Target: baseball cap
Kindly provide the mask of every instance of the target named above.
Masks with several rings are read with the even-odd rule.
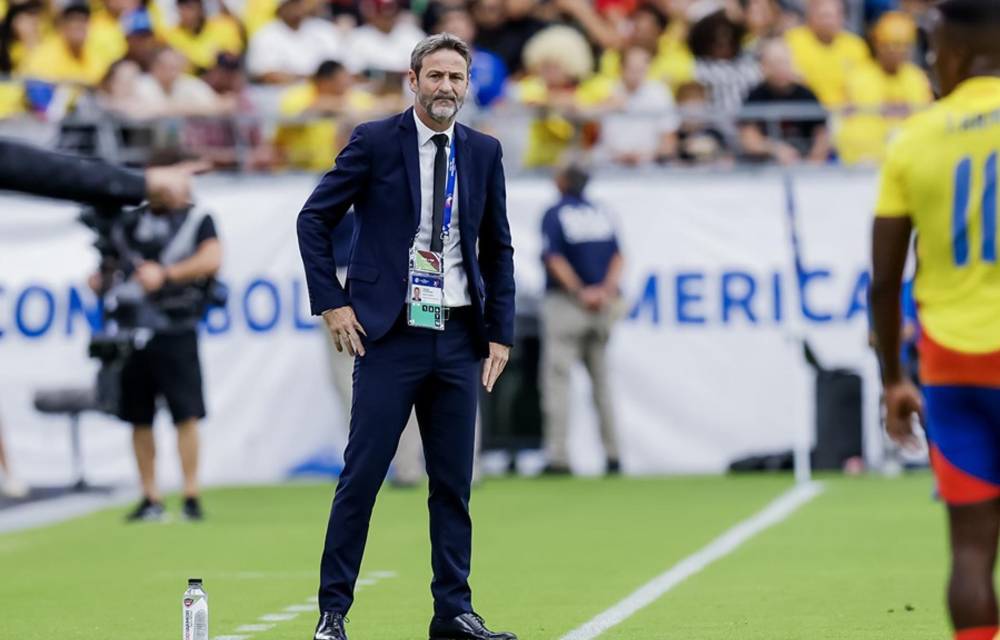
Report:
[[[123,16],[120,21],[122,29],[126,36],[142,34],[152,34],[154,31],[152,21],[148,11],[144,9],[139,9],[128,13]]]

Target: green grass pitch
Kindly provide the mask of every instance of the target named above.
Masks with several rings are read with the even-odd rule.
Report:
[[[55,526],[0,536],[0,640],[175,640],[180,637],[180,600],[188,577],[203,577],[210,599],[211,637],[245,635],[254,640],[308,640],[317,616],[304,608],[316,591],[318,563],[333,486],[326,484],[212,490],[205,495],[207,522],[125,525],[121,508]],[[824,477],[825,492],[781,523],[766,530],[600,637],[612,640],[944,639],[950,637],[943,603],[946,545],[943,508],[930,499],[931,476],[921,474],[898,479]],[[475,539],[472,581],[476,606],[492,626],[517,632],[522,640],[557,640],[754,513],[792,485],[788,476],[621,479],[489,480],[473,493]],[[362,577],[373,581],[360,587],[347,630],[353,640],[424,640],[431,611],[426,491],[384,488],[376,506]],[[273,625],[267,631],[236,632],[245,625]],[[179,509],[176,497],[167,503],[175,515]],[[277,613],[285,620],[260,620]]]

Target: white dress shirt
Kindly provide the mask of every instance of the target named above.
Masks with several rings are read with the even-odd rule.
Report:
[[[416,240],[416,247],[429,250],[432,236],[434,188],[434,164],[437,147],[431,138],[438,133],[422,123],[414,110],[413,116],[416,123],[420,174],[420,224]],[[458,182],[456,175],[456,180],[449,236],[445,239],[443,247],[444,259],[444,306],[455,307],[470,305],[471,299],[468,290],[468,277],[464,268],[460,244]],[[442,133],[448,137],[448,159],[450,162],[450,147],[454,133],[454,124]]]

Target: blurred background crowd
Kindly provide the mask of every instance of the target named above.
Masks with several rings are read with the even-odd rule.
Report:
[[[501,137],[513,168],[555,167],[569,154],[586,156],[595,165],[728,165],[745,162],[877,164],[896,125],[932,99],[921,26],[928,0],[217,0],[0,0],[0,132],[56,139],[60,148],[142,165],[167,149],[211,159],[217,166],[245,171],[326,170],[356,123],[398,111],[413,102],[405,83],[411,49],[426,33],[451,32],[474,44],[472,87],[460,119]]]

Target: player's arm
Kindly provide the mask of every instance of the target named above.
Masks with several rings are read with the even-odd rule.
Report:
[[[909,217],[876,217],[873,228],[871,306],[874,328],[876,336],[876,349],[882,370],[883,382],[888,385],[900,382],[903,378],[900,356],[901,306],[902,276],[912,231],[912,224]]]
[[[908,216],[896,217],[877,217],[874,222],[873,237],[872,283],[870,297],[872,317],[876,338],[875,346],[881,366],[886,406],[886,429],[891,438],[904,445],[915,445],[912,424],[912,415],[921,411],[919,392],[904,374],[900,356],[900,340],[902,323],[901,302],[902,279],[912,231],[912,222]]]

